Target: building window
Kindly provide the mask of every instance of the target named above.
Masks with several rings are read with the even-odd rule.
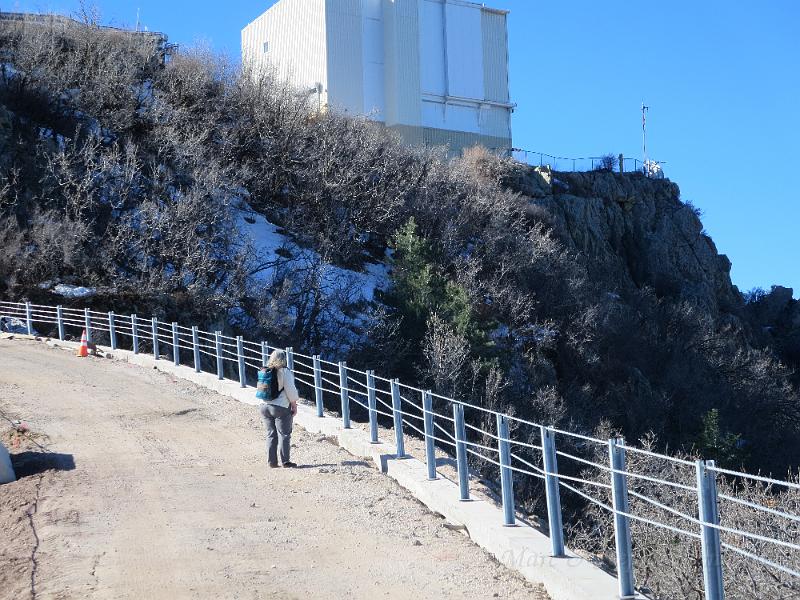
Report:
[[[270,42],[267,41],[263,42],[263,52],[264,54],[268,53],[269,47],[269,43]]]

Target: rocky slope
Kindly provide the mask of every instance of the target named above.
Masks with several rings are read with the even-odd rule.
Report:
[[[727,256],[719,253],[713,241],[704,231],[696,208],[682,202],[678,185],[666,179],[650,179],[639,173],[588,172],[584,173],[554,173],[546,168],[521,168],[507,184],[530,198],[532,213],[545,209],[561,239],[585,256],[595,275],[606,280],[612,293],[634,287],[651,286],[659,296],[673,296],[691,300],[717,316],[726,312],[738,312],[743,304],[742,296],[730,280],[731,264]]]

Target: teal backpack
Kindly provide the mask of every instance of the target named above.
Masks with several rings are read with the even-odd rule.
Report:
[[[259,399],[263,401],[268,401],[276,399],[279,395],[281,390],[278,389],[278,377],[277,368],[270,369],[262,368],[258,373],[258,378],[256,396]]]

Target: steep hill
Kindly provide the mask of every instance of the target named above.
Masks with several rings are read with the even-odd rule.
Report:
[[[79,22],[4,23],[0,28],[0,296],[80,304],[195,323],[341,357],[477,403],[588,432],[618,430],[633,439],[654,432],[659,446],[699,452],[728,464],[781,473],[796,467],[800,446],[798,305],[784,289],[743,295],[730,283],[730,264],[704,233],[696,209],[682,202],[677,184],[632,173],[552,173],[475,149],[452,161],[437,149],[407,149],[385,131],[364,120],[313,111],[302,99],[266,74],[237,69],[207,52],[186,52],[165,60],[163,47],[151,39]],[[63,297],[70,285],[89,288],[82,298]]]

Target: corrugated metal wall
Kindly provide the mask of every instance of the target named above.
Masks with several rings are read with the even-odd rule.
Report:
[[[481,6],[477,5],[468,5],[445,3],[445,23],[447,50],[447,67],[448,95],[484,100]]]
[[[386,123],[390,125],[394,124],[421,125],[420,57],[419,46],[419,0],[383,0],[386,97]]]
[[[485,98],[492,101],[509,102],[508,65],[508,53],[506,15],[500,13],[484,10],[481,17],[482,21],[481,26],[483,54],[483,78],[485,89]]]
[[[364,106],[362,28],[362,0],[326,0],[327,52],[327,62],[329,101],[332,108],[359,115],[364,114]]]
[[[395,125],[387,128],[396,133],[408,144],[428,146],[448,146],[449,154],[453,156],[459,155],[463,150],[479,144],[491,150],[500,150],[509,148],[509,140],[504,137],[495,137],[472,133],[422,127],[412,127],[401,125]]]
[[[363,64],[364,112],[374,120],[385,121],[385,62],[384,39],[383,8],[383,0],[362,0],[363,22],[362,32],[363,38],[362,47]]]
[[[420,7],[420,32],[421,88],[423,93],[443,96],[447,94],[447,58],[445,38],[445,21],[444,4],[439,0],[422,0]]]
[[[510,108],[493,105],[486,101],[508,103],[506,14],[485,8],[478,4],[456,0],[420,0],[420,36],[422,96],[422,126],[436,130],[443,129],[479,134],[492,137],[510,137]]]
[[[309,89],[318,82],[327,90],[328,83],[326,52],[325,0],[281,0],[247,26],[242,31],[242,59],[274,70],[278,78],[290,80],[298,89]],[[324,92],[321,101],[324,105],[327,101]],[[264,43],[269,44],[265,53]]]

